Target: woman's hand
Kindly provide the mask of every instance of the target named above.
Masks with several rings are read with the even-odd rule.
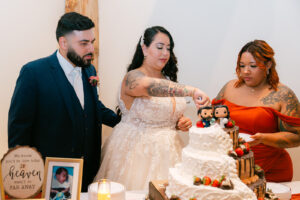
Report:
[[[249,137],[255,140],[249,142],[247,143],[251,146],[259,145],[257,144],[263,143],[264,134],[262,133],[256,133],[256,134]]]
[[[186,132],[187,131],[192,127],[192,123],[191,119],[184,116],[181,116],[177,122],[176,129]]]
[[[209,98],[204,92],[197,88],[195,88],[193,94],[193,99],[198,110],[201,107],[208,106],[212,103],[211,102]]]

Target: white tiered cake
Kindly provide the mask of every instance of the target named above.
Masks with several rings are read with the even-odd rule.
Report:
[[[233,149],[232,141],[229,135],[217,124],[207,128],[198,128],[194,126],[190,129],[190,137],[189,144],[182,150],[182,162],[175,165],[175,168],[170,168],[169,173],[169,184],[166,189],[166,194],[170,199],[173,194],[183,200],[188,200],[191,198],[195,198],[199,200],[253,200],[257,199],[255,193],[241,181],[238,175],[236,167],[236,162],[232,157],[228,156],[228,152]],[[231,181],[233,188],[229,189],[223,189],[219,187],[214,187],[210,185],[206,185],[202,184],[198,185],[194,185],[194,176],[199,177],[208,177],[212,180],[220,180],[222,176]]]

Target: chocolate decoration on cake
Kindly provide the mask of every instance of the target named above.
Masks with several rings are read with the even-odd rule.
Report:
[[[170,199],[171,200],[180,200],[180,198],[178,196],[174,195],[172,195]]]
[[[255,174],[259,176],[260,178],[264,178],[265,174],[264,176],[264,171],[262,169],[259,165],[255,165],[254,170],[255,168]]]
[[[238,136],[239,132],[239,127],[237,126],[235,126],[231,128],[224,128],[224,131],[228,133],[233,142],[233,147],[234,151],[238,146],[239,144],[239,140]]]
[[[233,189],[233,185],[230,179],[224,179],[221,184],[220,188],[226,190],[228,190]]]

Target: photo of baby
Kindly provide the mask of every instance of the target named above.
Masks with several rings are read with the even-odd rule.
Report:
[[[73,167],[57,166],[53,166],[52,175],[53,173],[51,184],[50,200],[64,200],[71,199],[72,184],[73,172]]]

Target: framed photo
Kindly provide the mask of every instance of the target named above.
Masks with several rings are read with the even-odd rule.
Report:
[[[83,163],[83,159],[59,158],[50,157],[46,157],[45,170],[45,175],[44,180],[45,180],[42,191],[42,198],[53,200],[59,199],[62,200],[70,199],[73,200],[80,200],[81,185],[82,177]]]
[[[5,200],[5,196],[3,184],[2,173],[1,160],[0,163],[0,200]]]

